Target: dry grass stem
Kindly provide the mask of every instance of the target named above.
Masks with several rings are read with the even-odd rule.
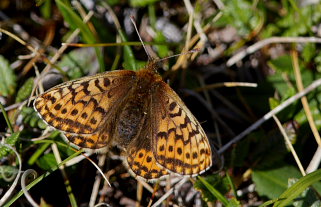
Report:
[[[137,183],[136,201],[136,207],[140,207],[140,205],[142,198],[143,191],[143,187],[142,183],[138,182]]]
[[[185,178],[181,178],[183,179],[168,191],[157,201],[152,205],[152,207],[156,207],[158,206],[173,193],[176,188],[176,190],[178,189],[186,182],[190,179],[186,177],[183,177]]]
[[[270,37],[272,38],[265,39],[258,42],[250,46],[234,55],[227,61],[226,65],[229,67],[230,67],[242,59],[246,56],[262,48],[267,45],[275,43],[321,43],[321,38],[313,37]]]
[[[189,20],[187,29],[187,33],[186,38],[185,45],[181,53],[185,53],[186,52],[190,49],[191,43],[192,28],[194,16],[194,12],[190,13],[189,14]],[[181,67],[184,69],[186,69],[187,65],[187,63],[186,61],[188,57],[184,55],[183,56],[179,56],[179,57],[174,65],[172,67],[173,72]]]
[[[307,175],[308,174],[315,171],[316,170],[317,170],[320,164],[321,160],[321,148],[319,145],[311,160],[306,170]]]
[[[284,129],[282,125],[278,119],[274,114],[273,117],[273,118],[278,126],[286,142],[286,143],[290,150],[297,164],[302,175],[305,176],[306,174],[306,173],[298,156],[294,148],[293,147],[291,142]]]
[[[196,88],[195,91],[198,92],[206,90],[214,89],[224,87],[257,87],[257,83],[240,82],[224,82],[222,83],[217,83],[205,85],[199,88]]]
[[[309,124],[314,136],[317,143],[318,143],[319,147],[321,147],[321,140],[320,135],[317,128],[312,114],[306,96],[303,96],[301,99],[302,104],[308,120]],[[298,54],[296,50],[292,50],[291,53],[293,67],[296,80],[297,87],[299,92],[303,91],[304,89],[304,88],[300,71],[298,59]]]
[[[17,103],[13,104],[4,108],[5,111],[9,111],[20,107],[21,106],[26,104],[27,102],[27,100],[24,101],[19,103]],[[2,113],[2,110],[0,110],[0,113]]]
[[[87,161],[88,159],[98,171],[102,176],[105,180],[109,186],[110,188],[111,186],[107,178],[98,165],[88,157],[84,154],[81,155],[85,157],[86,157]]]
[[[149,184],[142,180],[138,179],[136,179],[137,181],[138,182],[142,184],[150,193],[153,193],[155,191],[153,189]]]
[[[66,167],[74,165],[80,162],[85,159],[88,159],[86,158],[90,156],[95,152],[87,152],[85,153],[80,155],[72,159],[67,162],[66,163],[65,165]]]
[[[45,50],[46,49],[41,48],[36,50],[38,51],[38,54],[34,54],[36,55],[25,65],[21,74],[21,76],[23,76],[27,74],[30,70],[32,67],[41,56],[42,55],[44,54]],[[55,26],[50,26],[47,32],[44,40],[42,44],[44,48],[50,46],[54,38],[55,34]]]
[[[187,51],[200,39],[200,43],[199,41],[194,48],[199,48],[197,49],[203,50],[204,45],[207,40],[206,32],[210,27],[209,25],[202,28],[201,26],[200,19],[201,18],[199,13],[195,20],[195,14],[194,9],[190,1],[188,0],[184,0],[184,3],[189,15],[189,20],[187,34],[186,40],[184,48],[182,52],[183,53]],[[177,62],[172,66],[172,70],[176,70],[181,67],[186,69],[187,65],[186,60],[189,57],[180,56],[177,60]],[[197,32],[197,34],[192,38],[191,39],[192,25],[193,24]],[[194,59],[198,53],[194,53],[193,55],[192,53],[192,59]]]
[[[171,187],[171,173],[166,179],[166,191],[169,191]],[[169,196],[166,200],[166,207],[168,207],[169,206],[170,198]]]
[[[200,38],[202,42],[206,42],[207,40],[207,36],[206,36],[204,31],[202,27],[201,26],[200,19],[201,21],[200,13],[199,13],[195,16],[195,20],[193,22],[193,24],[197,32],[200,36]],[[195,11],[193,7],[190,1],[191,0],[184,0],[184,4],[187,10],[189,15],[191,16],[192,14],[194,20]]]
[[[101,182],[101,175],[98,170],[96,173],[95,181],[92,190],[91,197],[90,195],[89,207],[94,207],[96,202],[99,190],[99,189]],[[104,165],[106,160],[106,153],[102,153],[104,154],[100,154],[98,160],[98,166],[101,168],[103,168]]]

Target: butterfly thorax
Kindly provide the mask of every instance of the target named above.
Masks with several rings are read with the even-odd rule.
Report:
[[[148,69],[144,69],[136,72],[136,82],[131,89],[125,102],[121,109],[116,129],[119,141],[123,147],[127,146],[129,142],[137,137],[144,126],[148,113],[150,113],[149,108],[151,100],[151,96],[155,91],[162,80],[161,76],[154,72]]]

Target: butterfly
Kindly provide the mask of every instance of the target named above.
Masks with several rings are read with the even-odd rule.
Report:
[[[212,150],[207,137],[200,124],[173,89],[163,81],[161,76],[157,73],[158,61],[150,57],[140,36],[133,18],[132,21],[141,42],[149,58],[147,66],[139,71],[121,70],[107,72],[66,82],[52,88],[37,97],[34,102],[34,108],[46,123],[56,129],[60,130],[71,143],[82,148],[97,149],[112,145],[119,145],[125,150],[127,163],[131,171],[136,175],[146,180],[153,180],[167,175],[172,172],[180,175],[191,176],[198,175],[210,168],[212,164]]]
[[[156,179],[168,174],[171,172],[182,175],[195,176],[207,170],[212,164],[212,151],[207,137],[200,124],[176,93],[165,83],[157,72],[157,61],[152,61],[143,69],[138,71],[122,70],[107,72],[63,83],[38,96],[34,102],[34,107],[42,119],[49,125],[61,131],[70,142],[82,148],[97,149],[105,147],[114,143],[125,148],[128,165],[134,174],[147,180]]]

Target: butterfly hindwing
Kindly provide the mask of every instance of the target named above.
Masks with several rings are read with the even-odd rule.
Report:
[[[155,114],[153,122],[155,133],[154,131],[153,144],[153,152],[157,162],[158,163],[165,168],[175,173],[183,175],[196,175],[202,173],[212,165],[211,148],[207,137],[199,122],[196,119],[178,96],[168,85],[163,82],[154,96],[152,105],[160,111]]]
[[[80,134],[91,134],[99,131],[104,124],[107,116],[113,111],[113,107],[117,106],[117,103],[122,101],[130,89],[135,77],[136,73],[132,71],[121,70],[123,71],[115,71],[87,77],[67,82],[57,86],[49,90],[37,97],[34,103],[35,108],[43,119],[50,125],[55,128],[64,132]]]
[[[69,141],[75,145],[82,148],[97,149],[102,148],[108,146],[113,141],[112,138],[114,133],[115,125],[115,120],[111,118],[104,123],[102,128],[96,132],[91,134],[83,134],[67,133],[65,132],[63,133],[67,139]],[[115,116],[114,112],[111,116]]]
[[[130,144],[127,148],[127,162],[130,168],[135,175],[142,177],[147,180],[150,180],[159,178],[165,175],[169,174],[166,169],[165,169],[156,163],[156,160],[152,151],[151,142],[151,138],[145,133],[143,133],[130,143]]]

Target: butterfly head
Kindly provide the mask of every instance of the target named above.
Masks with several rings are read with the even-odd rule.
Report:
[[[160,66],[160,63],[158,59],[154,58],[150,59],[149,59],[145,67],[145,69],[146,69],[153,73],[158,73],[158,70]]]

